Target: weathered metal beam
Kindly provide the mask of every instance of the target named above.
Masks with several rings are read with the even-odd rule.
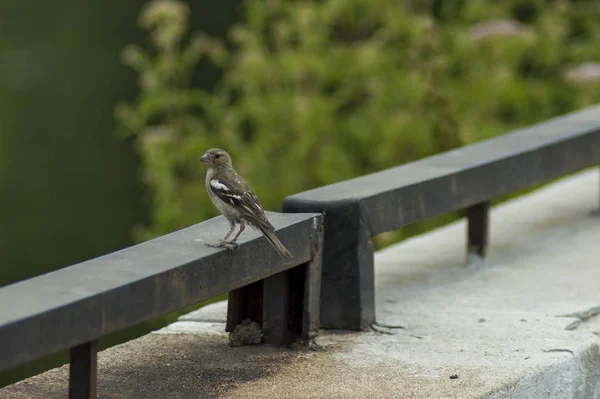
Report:
[[[318,225],[313,232],[312,255],[311,260],[305,265],[305,273],[303,298],[301,339],[305,340],[307,345],[311,347],[320,327],[321,286],[322,274],[322,260],[324,232],[322,225]],[[302,280],[298,279],[301,284]]]
[[[217,242],[225,233],[229,226],[222,216],[129,248],[50,273],[0,288],[0,372],[38,358],[91,341],[110,333],[183,308],[226,292],[232,291],[268,277],[311,261],[313,253],[311,248],[315,227],[322,224],[322,215],[294,214],[288,215],[268,212],[268,216],[277,229],[277,235],[294,256],[290,259],[281,258],[265,239],[257,233],[249,232],[242,235],[239,247],[235,252],[205,247],[203,242]]]
[[[263,280],[261,280],[237,289],[230,292],[228,298],[228,303],[226,329],[227,332],[232,332],[236,326],[246,319],[249,319],[260,323],[263,316]]]
[[[263,315],[262,320],[263,342],[267,344],[284,346],[289,344],[291,340],[290,332],[288,328],[288,323],[291,316],[289,311],[290,301],[290,281],[289,277],[290,271],[285,271],[263,280]],[[296,268],[302,268],[301,265]]]
[[[341,201],[329,204],[298,203],[294,201],[288,201],[289,196],[284,205],[286,212],[298,212],[300,208],[314,206],[325,214],[324,227],[324,251],[322,256],[321,299],[320,321],[322,327],[328,328],[351,329],[362,329],[375,321],[374,305],[375,301],[373,258],[373,248],[368,230],[361,219],[361,211],[358,203],[351,201]],[[323,285],[327,285],[327,289],[323,289]]]
[[[263,280],[231,292],[228,301],[228,314],[226,331],[233,332],[235,327],[247,319],[261,324],[263,336],[263,343],[282,346],[292,344],[299,341],[307,347],[312,347],[319,327],[320,288],[321,274],[321,262],[323,239],[323,230],[321,225],[315,225],[311,245],[311,259],[306,263],[274,275]]]
[[[322,299],[328,305],[321,308],[321,322],[323,327],[360,330],[374,321],[373,280],[373,254],[370,237],[452,211],[468,208],[520,189],[530,187],[600,163],[600,105],[501,136],[401,166],[297,194],[284,199],[283,212],[321,212],[325,214],[325,229],[322,284]]]

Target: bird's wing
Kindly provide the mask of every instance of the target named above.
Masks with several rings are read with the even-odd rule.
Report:
[[[209,186],[211,191],[219,198],[226,203],[234,207],[239,211],[251,222],[264,227],[271,231],[275,230],[266,217],[263,209],[258,198],[252,191],[243,178],[236,174],[217,174],[210,179]]]

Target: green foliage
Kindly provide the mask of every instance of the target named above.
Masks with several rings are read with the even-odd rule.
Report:
[[[124,61],[139,73],[140,95],[132,105],[120,104],[116,112],[124,131],[134,134],[144,165],[144,180],[151,190],[153,222],[141,229],[139,239],[155,236],[215,215],[202,186],[204,169],[196,159],[206,148],[223,147],[231,153],[237,170],[248,179],[267,209],[277,209],[286,195],[405,163],[573,110],[598,100],[596,87],[571,83],[564,76],[567,68],[598,56],[598,47],[593,45],[600,32],[600,25],[596,24],[600,9],[595,2],[576,2],[515,0],[503,2],[476,0],[444,1],[352,0],[307,1],[280,0],[246,1],[242,22],[231,28],[228,44],[198,34],[187,35],[187,6],[177,0],[158,0],[148,3],[140,17],[140,26],[150,34],[151,46],[147,51],[133,45],[124,51]],[[210,62],[222,70],[222,77],[212,93],[192,87],[189,80],[200,62]],[[406,228],[383,239],[381,244],[416,231]]]

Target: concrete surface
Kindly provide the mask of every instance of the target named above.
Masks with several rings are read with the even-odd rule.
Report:
[[[465,268],[465,224],[459,222],[376,253],[377,323],[370,331],[359,333],[324,331],[317,340],[323,351],[307,352],[257,346],[229,349],[224,331],[225,303],[218,303],[184,316],[177,322],[159,331],[102,352],[99,356],[99,398],[526,398],[600,398],[600,217],[590,215],[599,205],[598,170],[587,171],[494,209],[491,216],[491,246],[486,263],[474,257]],[[0,398],[23,399],[49,399],[66,397],[68,368],[64,366],[0,390]]]

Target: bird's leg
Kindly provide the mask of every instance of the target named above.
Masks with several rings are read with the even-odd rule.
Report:
[[[226,235],[226,236],[220,241],[224,243],[228,241],[227,240],[231,235],[234,231],[235,229],[235,223],[234,221],[230,221],[230,230]]]
[[[240,228],[238,232],[235,236],[229,243],[238,245],[237,244],[236,242],[238,238],[244,230],[245,228],[245,222],[242,220],[240,223]]]
[[[239,245],[236,241],[237,239],[244,230],[245,228],[245,224],[243,220],[239,222],[240,226],[240,227],[239,231],[231,241],[225,241],[225,238],[222,242],[222,246],[223,246],[229,249],[234,249],[238,247],[239,247]]]
[[[226,241],[231,235],[234,232],[235,228],[235,222],[233,221],[229,221],[230,225],[230,229],[229,231],[222,240],[221,240],[216,244],[212,244],[206,243],[205,245],[209,247],[216,248],[228,247],[227,246],[228,242]]]

